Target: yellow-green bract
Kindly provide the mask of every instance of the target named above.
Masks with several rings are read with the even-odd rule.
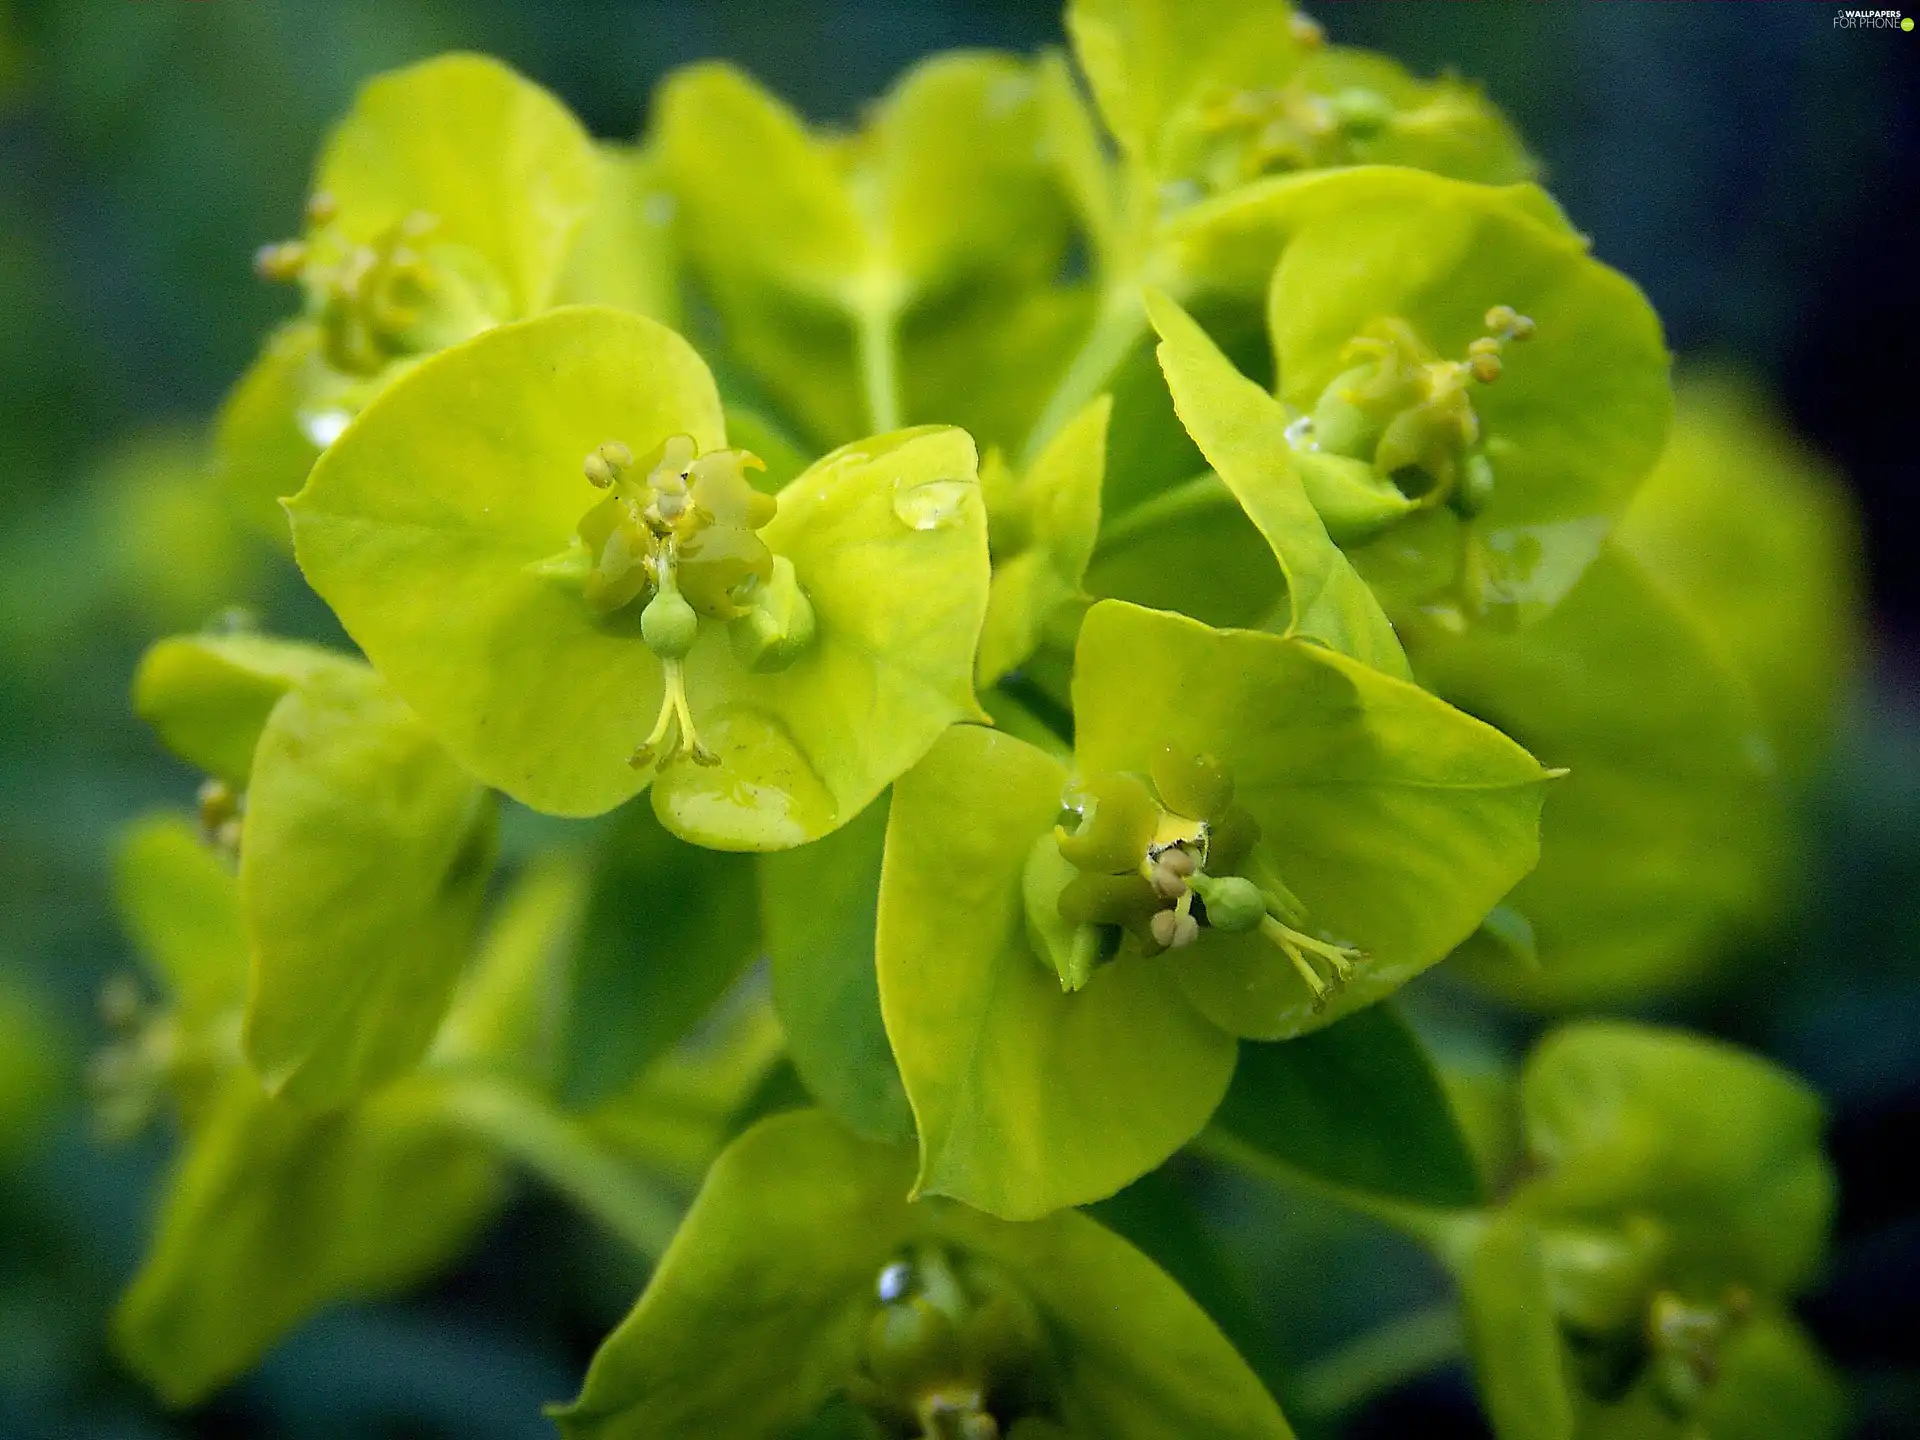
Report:
[[[661,821],[682,837],[717,848],[771,851],[815,839],[854,817],[952,721],[978,715],[971,675],[990,574],[974,447],[964,432],[936,427],[902,431],[842,447],[787,484],[762,536],[774,555],[788,559],[817,622],[812,640],[784,670],[750,669],[719,624],[704,625],[683,667],[692,716],[720,763],[628,764],[661,707],[667,681],[662,661],[642,639],[635,606],[598,618],[583,600],[582,581],[592,564],[576,532],[599,495],[582,472],[582,457],[611,440],[639,455],[676,435],[709,452],[725,445],[720,401],[705,366],[681,338],[653,321],[610,309],[575,307],[493,330],[428,360],[385,392],[332,448],[290,508],[301,567],[377,667],[469,771],[534,808],[568,816],[601,813],[649,786]]]
[[[1009,1225],[946,1202],[907,1203],[902,1196],[912,1168],[910,1152],[857,1140],[820,1112],[797,1112],[762,1121],[721,1156],[638,1305],[596,1355],[579,1398],[554,1416],[567,1440],[700,1440],[712,1436],[775,1440],[808,1418],[853,1379],[881,1273],[913,1244],[936,1244],[998,1264],[1039,1309],[1052,1353],[1042,1413],[1076,1440],[1166,1440],[1202,1434],[1222,1440],[1286,1440],[1292,1433],[1271,1398],[1203,1312],[1144,1256],[1085,1216],[1067,1213],[1033,1225]]]
[[[438,1028],[472,939],[494,854],[493,799],[451,760],[412,713],[365,664],[312,646],[242,635],[181,637],[161,642],[147,654],[135,682],[135,705],[177,752],[245,793],[237,880],[251,970],[242,1048],[271,1091],[314,1108],[333,1105],[397,1076],[421,1057]]]
[[[1105,601],[1091,610],[1080,635],[1074,682],[1077,773],[1147,772],[1163,746],[1218,759],[1315,925],[1368,955],[1347,986],[1324,1002],[1264,937],[1206,931],[1192,947],[1153,956],[1128,947],[1071,994],[1029,944],[1021,878],[1031,848],[1056,823],[1071,771],[1039,748],[972,728],[956,728],[896,787],[881,894],[878,951],[883,1012],[921,1133],[920,1187],[1015,1219],[1102,1197],[1159,1163],[1202,1127],[1233,1071],[1234,1037],[1285,1038],[1319,1028],[1393,990],[1458,944],[1535,860],[1544,771],[1512,741],[1418,689],[1308,640],[1210,628],[1178,616]]]

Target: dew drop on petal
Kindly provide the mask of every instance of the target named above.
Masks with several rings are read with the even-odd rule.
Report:
[[[1286,438],[1293,450],[1313,452],[1319,450],[1312,415],[1303,414],[1291,422],[1284,431]]]
[[[911,483],[897,479],[894,486],[893,509],[899,519],[915,531],[926,531],[957,526],[964,521],[966,497],[973,487],[967,482],[956,480],[937,480]]]
[[[345,409],[330,408],[321,410],[302,412],[298,418],[300,428],[312,444],[323,450],[330,446],[346,429],[352,417]]]

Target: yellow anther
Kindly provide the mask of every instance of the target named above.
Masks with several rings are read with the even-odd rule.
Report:
[[[308,200],[305,213],[308,224],[313,227],[324,227],[337,217],[339,210],[338,200],[329,192],[317,191]]]
[[[1469,367],[1475,379],[1483,383],[1491,383],[1497,380],[1502,372],[1502,361],[1497,352],[1483,351],[1470,356]]]

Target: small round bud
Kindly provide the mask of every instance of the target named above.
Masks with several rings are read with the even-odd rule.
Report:
[[[663,659],[677,660],[683,658],[692,648],[698,635],[699,617],[692,606],[675,590],[662,588],[648,603],[642,613],[641,620],[643,638],[649,649]]]
[[[1469,366],[1474,378],[1484,384],[1489,384],[1499,379],[1503,369],[1501,358],[1497,353],[1483,351],[1471,356]]]
[[[1189,883],[1204,905],[1208,927],[1227,933],[1246,933],[1257,929],[1268,914],[1265,896],[1256,883],[1239,876],[1215,877],[1197,873]]]
[[[324,227],[337,217],[339,210],[338,200],[329,192],[316,190],[309,198],[305,211],[307,222],[313,227]]]
[[[1484,317],[1484,324],[1489,331],[1500,332],[1508,330],[1519,318],[1517,312],[1509,305],[1496,305],[1488,310]]]
[[[1507,329],[1509,338],[1518,342],[1524,342],[1532,338],[1536,329],[1535,322],[1529,317],[1520,314]]]

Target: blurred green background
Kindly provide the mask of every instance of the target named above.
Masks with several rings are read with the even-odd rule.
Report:
[[[325,638],[338,632],[284,563],[232,525],[197,482],[200,427],[288,301],[250,273],[254,246],[295,231],[317,141],[367,74],[451,47],[491,51],[560,94],[599,135],[633,136],[653,83],[672,65],[717,55],[742,63],[818,120],[849,119],[915,56],[953,44],[1031,48],[1060,41],[1055,7],[1007,0],[468,0],[0,0],[0,1436],[543,1436],[539,1403],[571,1393],[584,1360],[641,1279],[582,1221],[529,1193],[453,1275],[406,1302],[336,1312],[301,1330],[250,1380],[199,1412],[169,1418],[113,1364],[101,1340],[106,1310],[137,1256],[164,1137],[104,1150],[87,1129],[80,1073],[99,1034],[93,996],[129,959],[106,902],[106,863],[116,826],[143,807],[184,801],[194,782],[129,715],[125,685],[143,642],[241,599],[272,629]],[[1911,353],[1919,329],[1920,35],[1833,29],[1830,6],[1425,5],[1368,0],[1320,12],[1335,39],[1386,48],[1427,74],[1449,66],[1483,80],[1545,159],[1548,181],[1603,256],[1648,288],[1682,356],[1732,360],[1772,388],[1786,417],[1843,466],[1866,515],[1878,636],[1872,665],[1814,806],[1816,884],[1788,927],[1712,993],[1656,1013],[1742,1040],[1802,1072],[1829,1097],[1844,1191],[1837,1262],[1806,1317],[1857,1386],[1860,1437],[1920,1434],[1920,1197],[1904,1172],[1920,1135],[1920,606]],[[1441,1280],[1423,1261],[1368,1228],[1241,1186],[1215,1186],[1209,1214],[1246,1274],[1270,1352],[1255,1359],[1290,1369],[1383,1318],[1435,1301]],[[1446,1370],[1377,1398],[1348,1421],[1348,1435],[1483,1435],[1462,1373]],[[1441,975],[1414,997],[1431,1022],[1517,1038],[1532,1022],[1473,1003]]]

